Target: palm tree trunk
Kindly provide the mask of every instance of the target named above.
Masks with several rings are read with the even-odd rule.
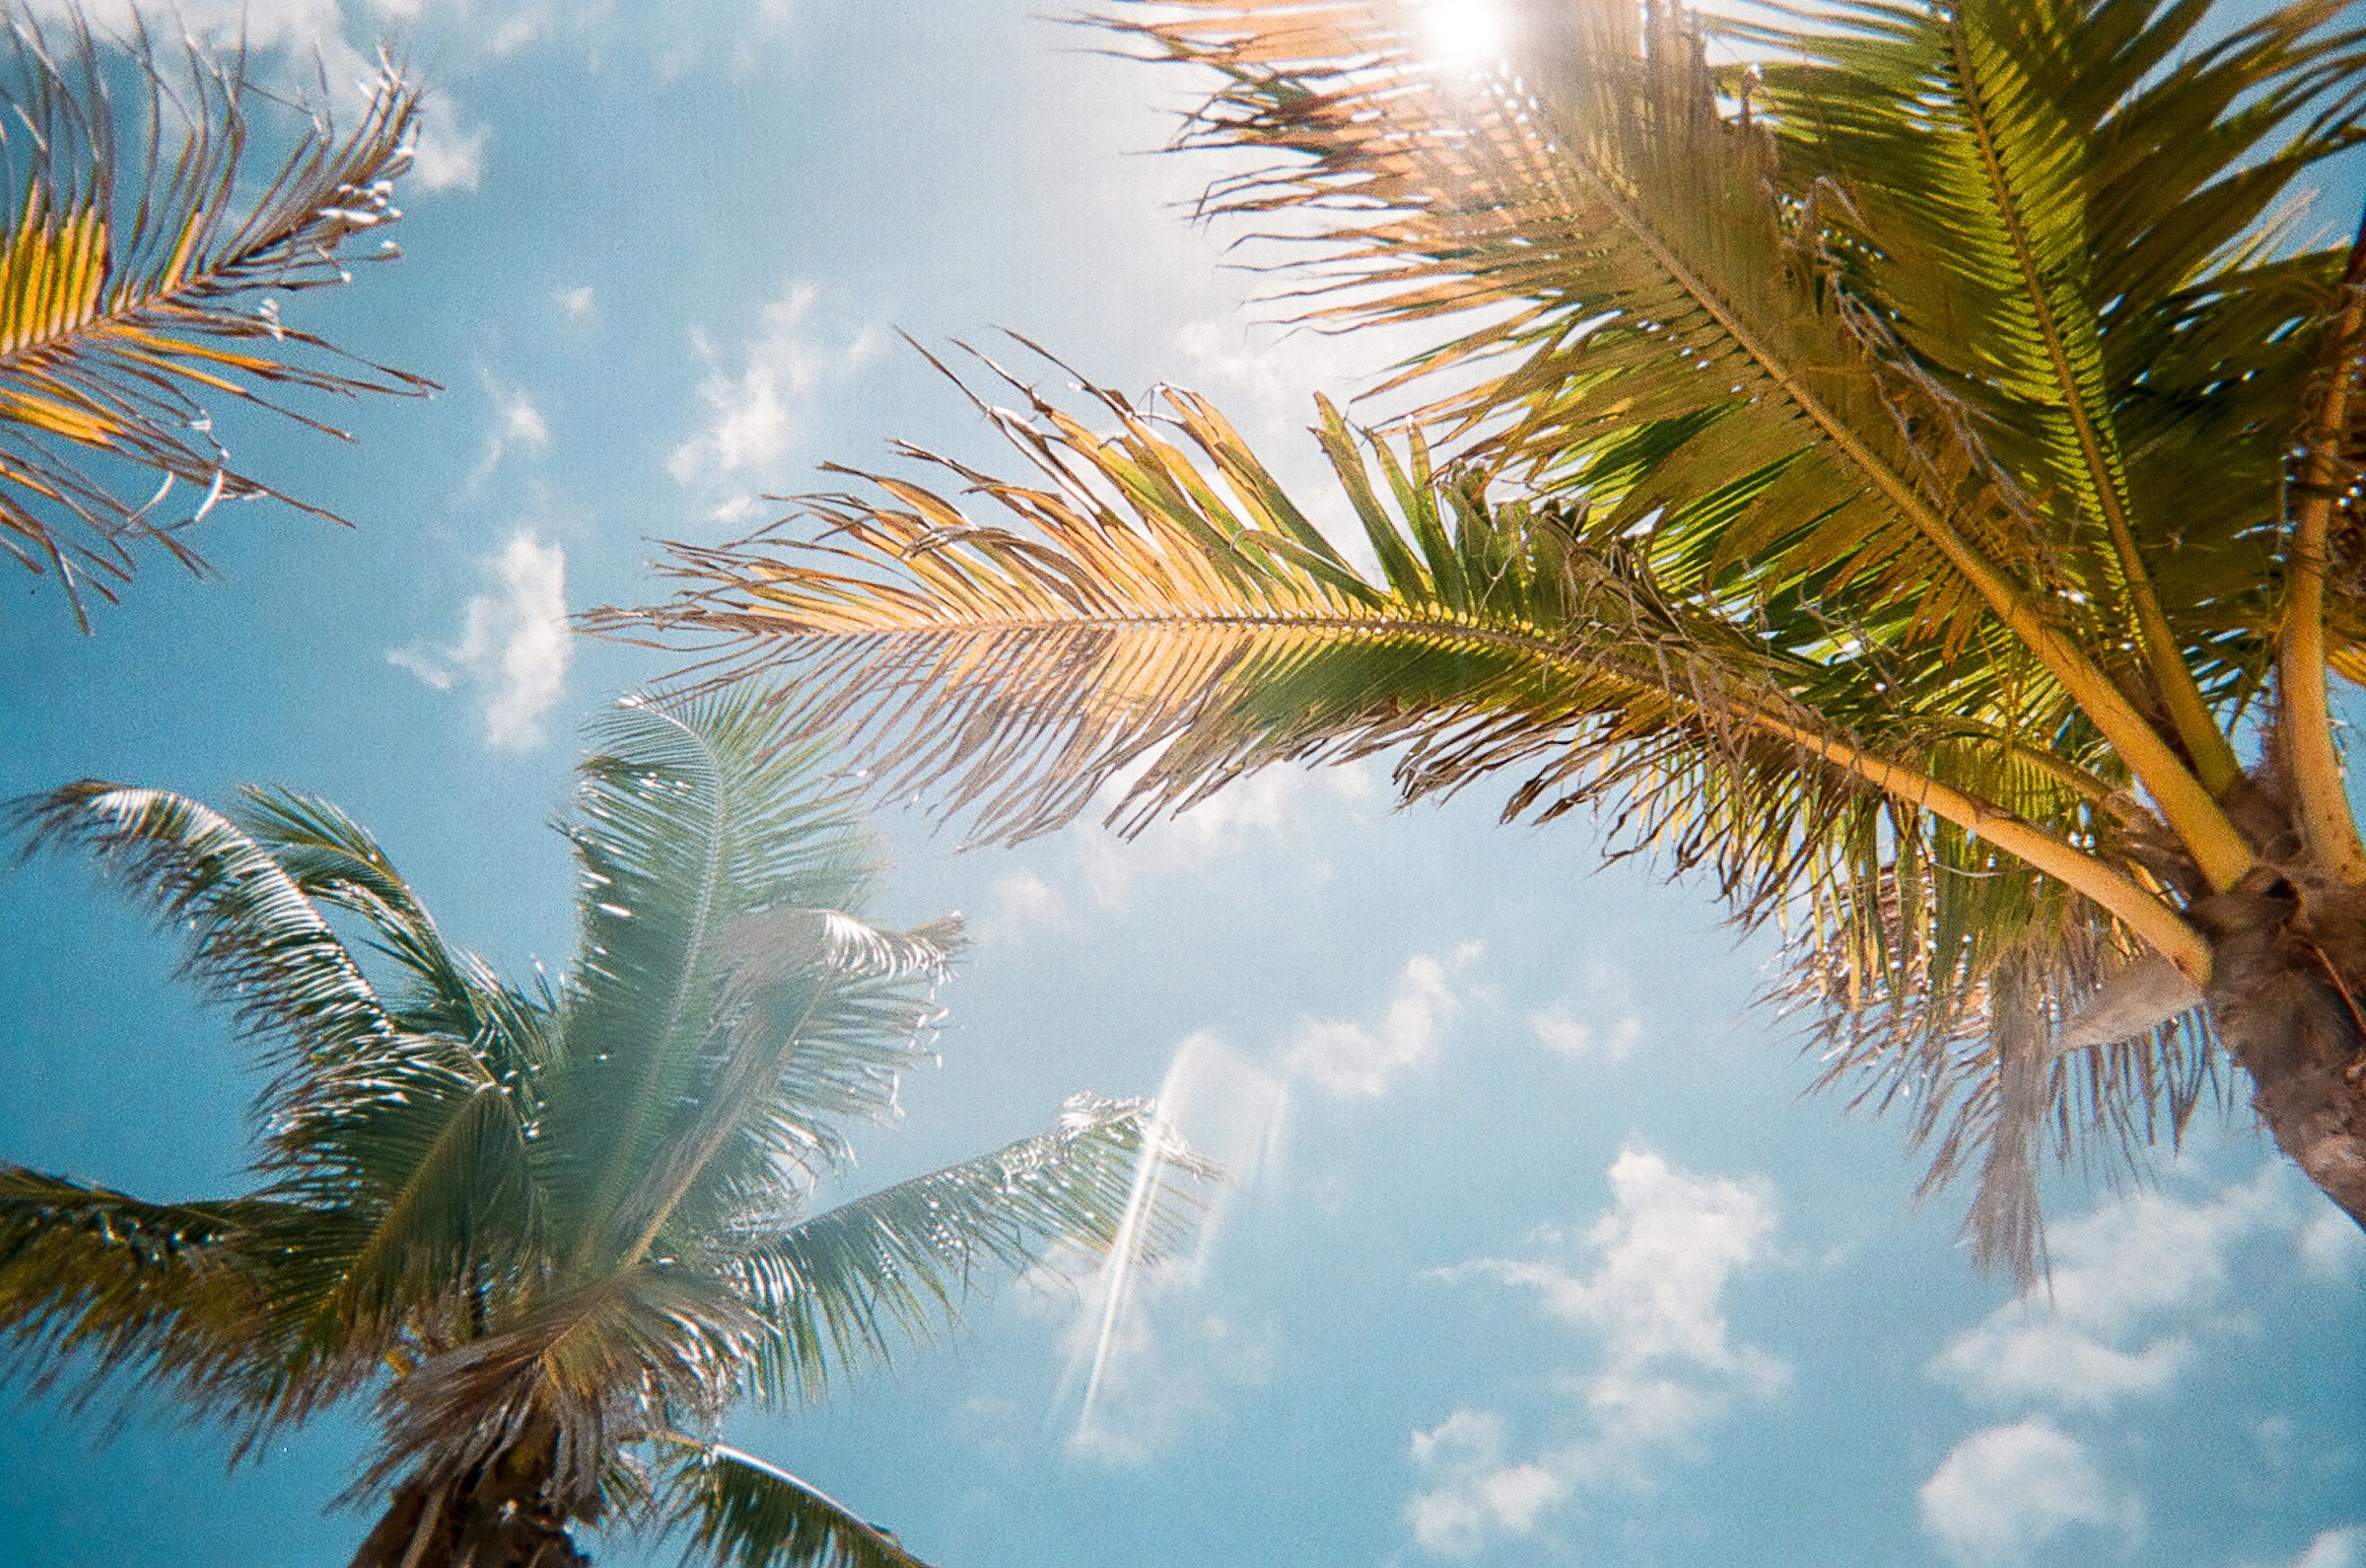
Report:
[[[2366,892],[2336,885],[2297,889],[2273,873],[2256,873],[2234,889],[2200,901],[2192,913],[2212,940],[2213,977],[2207,992],[2213,1021],[2233,1057],[2254,1082],[2254,1107],[2281,1149],[2348,1215],[2366,1229]]]
[[[497,1467],[495,1474],[472,1474],[446,1488],[414,1480],[397,1486],[385,1512],[353,1557],[349,1568],[590,1568],[592,1559],[575,1544],[558,1513],[535,1483],[522,1489],[516,1483],[523,1478]]]

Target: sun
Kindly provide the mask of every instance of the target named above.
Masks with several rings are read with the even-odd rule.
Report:
[[[1477,66],[1494,62],[1503,54],[1510,31],[1499,0],[1414,0],[1430,53],[1441,62]]]

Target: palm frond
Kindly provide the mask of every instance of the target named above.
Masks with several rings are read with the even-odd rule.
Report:
[[[950,1319],[982,1263],[1017,1269],[1056,1250],[1095,1257],[1124,1242],[1147,1260],[1175,1245],[1188,1223],[1192,1195],[1185,1184],[1218,1179],[1218,1170],[1183,1146],[1150,1102],[1079,1095],[1068,1100],[1054,1128],[987,1155],[867,1194],[768,1236],[779,1221],[749,1214],[718,1264],[771,1329],[748,1368],[751,1384],[776,1402],[809,1398],[822,1390],[830,1368],[888,1354],[898,1337],[920,1337]]]
[[[260,1319],[253,1280],[240,1267],[234,1247],[252,1204],[154,1204],[99,1188],[11,1166],[0,1166],[0,1326],[13,1339],[18,1371],[44,1389],[75,1364],[98,1375],[85,1388],[85,1398],[105,1380],[157,1379],[206,1402],[220,1398],[222,1384],[237,1380],[254,1349]]]
[[[816,1093],[811,1137],[826,1150],[833,1136],[819,1121],[833,1114],[874,1115],[891,1105],[895,1072],[914,1063],[926,1009],[904,993],[927,977],[847,986],[829,965],[775,966],[762,934],[796,921],[781,911],[856,911],[870,877],[870,848],[855,822],[848,788],[822,775],[819,751],[751,695],[666,707],[640,703],[619,708],[596,728],[597,752],[583,764],[573,838],[586,888],[582,951],[568,984],[560,1058],[540,1079],[552,1144],[590,1162],[554,1169],[560,1225],[585,1249],[628,1245],[646,1216],[624,1216],[620,1205],[682,1144],[708,1141],[718,1068],[764,1050]],[[836,993],[850,1010],[836,1033],[800,1036],[804,1019]]]
[[[719,956],[726,972],[710,1019],[709,1045],[685,1095],[675,1136],[644,1169],[610,1218],[615,1234],[635,1237],[622,1254],[633,1258],[672,1236],[700,1237],[753,1208],[777,1212],[793,1180],[808,1180],[849,1156],[840,1123],[874,1119],[891,1110],[898,1074],[926,1062],[939,1011],[930,999],[959,939],[959,920],[947,920],[907,932],[880,931],[841,912],[788,909],[746,916],[723,935]]]
[[[283,1157],[300,1160],[312,1136],[354,1101],[387,1089],[386,1067],[414,1054],[331,926],[268,852],[218,811],[177,793],[86,780],[11,803],[11,827],[25,839],[26,852],[70,846],[91,852],[104,872],[153,909],[161,925],[185,932],[184,975],[232,1010],[238,1028],[265,1045],[265,1059],[277,1072],[259,1101],[272,1120],[271,1140]]]
[[[625,1446],[680,1421],[713,1421],[739,1368],[763,1334],[760,1323],[723,1283],[690,1268],[630,1267],[567,1292],[519,1303],[494,1331],[432,1355],[386,1388],[380,1400],[382,1446],[357,1487],[376,1488],[400,1473],[434,1488],[511,1459],[546,1476],[546,1497],[569,1515],[595,1522],[606,1509],[614,1456]]]
[[[671,1524],[692,1528],[692,1544],[685,1561],[703,1554],[716,1564],[747,1568],[927,1568],[904,1550],[892,1533],[867,1521],[800,1478],[731,1446],[674,1439],[667,1445],[681,1452],[674,1462],[666,1500]]]
[[[552,1002],[506,986],[477,954],[449,945],[436,923],[375,838],[328,801],[286,789],[249,786],[226,816],[269,852],[301,891],[318,906],[350,912],[370,923],[376,948],[399,965],[411,984],[384,1003],[404,1031],[462,1039],[482,1058],[493,1081],[527,1088],[531,1070],[547,1057]]]
[[[322,111],[308,117],[282,162],[258,169],[252,142],[274,132],[242,54],[218,61],[189,44],[177,62],[135,22],[123,39],[98,37],[79,9],[46,23],[13,3],[0,13],[0,92],[15,121],[0,139],[0,195],[10,216],[0,239],[0,546],[36,573],[54,570],[85,629],[85,589],[110,600],[137,564],[134,546],[153,542],[196,569],[202,561],[178,535],[220,502],[270,496],[326,517],[235,462],[213,425],[236,404],[263,408],[329,435],[342,435],[288,399],[430,391],[424,378],[362,361],[280,319],[280,295],[347,280],[350,239],[391,256],[392,181],[409,166],[419,91],[389,65],[350,131],[337,132]]]
[[[2194,71],[2160,67],[2196,9],[2142,4],[1975,5],[1937,14],[1900,2],[1799,12],[1750,34],[1771,57],[1763,79],[1705,65],[1705,34],[1681,7],[1595,0],[1550,15],[1517,7],[1509,64],[1484,79],[1424,61],[1413,8],[1207,0],[1117,24],[1159,54],[1216,67],[1225,84],[1183,140],[1282,154],[1283,162],[1214,186],[1214,210],[1310,217],[1317,316],[1333,322],[1467,320],[1465,335],[1410,363],[1477,381],[1434,407],[1548,485],[1575,489],[1730,601],[1803,592],[1867,622],[1913,600],[1895,635],[1962,648],[1981,625],[2001,624],[2017,647],[1992,650],[2060,723],[2082,715],[2150,792],[2215,887],[2229,887],[2257,858],[2211,792],[2232,782],[2228,706],[2254,687],[2273,617],[2265,596],[2282,429],[2257,373],[2272,372],[2287,399],[2322,307],[2294,295],[2295,272],[2254,276],[2275,245],[2245,226],[2305,169],[2342,149],[2361,75],[2357,41],[2323,4],[2294,6],[2209,54]],[[2244,507],[2190,523],[2187,503],[2130,489],[2135,468],[2192,460],[2200,424],[2235,438]],[[2169,193],[2191,198],[2142,239],[2140,273],[2094,260],[2093,239],[2152,221],[2134,151],[2181,126],[2187,140]],[[2202,335],[2233,350],[2236,376],[2163,382],[2128,346],[2176,340],[2222,308],[2261,333]],[[1949,211],[1978,232],[1949,249]]]
[[[1897,1008],[1896,1039],[1978,1031],[1990,976],[2032,924],[2097,920],[2108,948],[2151,944],[2191,966],[2204,949],[2153,867],[2160,829],[2125,793],[2126,772],[2094,732],[2028,686],[1999,633],[1955,651],[1902,635],[1902,616],[1853,618],[1806,592],[1736,606],[1585,510],[1492,498],[1480,471],[1436,471],[1417,433],[1397,448],[1325,414],[1324,445],[1382,572],[1368,582],[1326,541],[1215,410],[1187,393],[1166,394],[1177,440],[1114,393],[1096,394],[1119,428],[1104,439],[1045,400],[993,418],[1036,471],[1031,485],[930,458],[1001,514],[990,519],[912,480],[876,476],[872,494],[811,498],[821,538],[803,543],[783,525],[738,546],[674,550],[689,589],[669,606],[597,616],[604,628],[645,627],[712,656],[686,679],[788,678],[779,698],[805,725],[845,729],[890,797],[935,790],[998,837],[1064,823],[1114,777],[1132,775],[1112,820],[1132,827],[1271,762],[1335,760],[1397,747],[1396,782],[1408,799],[1500,775],[1513,782],[1506,810],[1547,817],[1585,804],[1608,815],[1615,849],[1654,851],[1671,871],[1705,868],[1745,920],[1779,920],[1814,975],[1816,1011],[1835,1040],[1851,1037],[1855,1008]]]
[[[222,1418],[240,1430],[239,1453],[279,1423],[298,1419],[369,1378],[385,1348],[384,1338],[347,1333],[318,1313],[335,1281],[317,1265],[320,1253],[333,1250],[343,1228],[338,1214],[266,1196],[187,1203],[154,1203],[78,1181],[0,1164],[0,1330],[12,1344],[13,1372],[38,1390],[70,1383],[77,1407],[114,1390],[126,1400],[168,1392],[192,1415]]]

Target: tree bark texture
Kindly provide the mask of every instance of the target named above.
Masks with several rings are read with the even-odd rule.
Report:
[[[2230,891],[2196,902],[2191,914],[2213,942],[2213,977],[2207,992],[2212,1021],[2233,1058],[2252,1079],[2254,1107],[2280,1148],[2351,1218],[2366,1229],[2366,895],[2336,886],[2299,886],[2275,873],[2262,873]]]
[[[409,1480],[396,1487],[387,1509],[352,1559],[351,1568],[588,1568],[592,1559],[573,1542],[558,1509],[538,1492],[503,1482],[506,1477],[473,1474],[443,1488]]]

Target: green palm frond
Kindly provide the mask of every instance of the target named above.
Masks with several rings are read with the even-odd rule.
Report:
[[[1183,1147],[1149,1102],[1079,1095],[1067,1102],[1054,1128],[995,1152],[864,1195],[770,1235],[780,1222],[757,1213],[743,1216],[719,1264],[772,1331],[750,1366],[751,1383],[765,1398],[785,1402],[813,1398],[822,1390],[830,1367],[887,1355],[901,1336],[920,1337],[951,1319],[980,1265],[1018,1269],[1057,1250],[1093,1258],[1123,1246],[1143,1260],[1154,1258],[1177,1242],[1190,1216],[1182,1182],[1216,1180],[1216,1169]]]
[[[812,1095],[807,1140],[825,1153],[837,1148],[827,1117],[875,1115],[890,1105],[895,1072],[923,1057],[914,1033],[927,1023],[924,1003],[900,993],[927,987],[926,975],[844,986],[829,964],[779,967],[755,935],[773,911],[851,911],[870,878],[870,853],[845,789],[820,778],[818,752],[743,695],[671,709],[628,704],[599,724],[571,829],[587,893],[582,954],[570,979],[560,1058],[543,1077],[544,1116],[558,1147],[597,1157],[553,1173],[561,1220],[589,1251],[627,1244],[640,1229],[619,1207],[670,1149],[707,1140],[720,1032],[736,1028],[746,1051],[767,1049]],[[808,1012],[834,1003],[865,1014],[832,1036],[799,1033]]]
[[[1835,1076],[1870,1073],[1878,1096],[1907,1091],[1934,1117],[1977,1100],[1999,1061],[1983,1030],[1999,966],[2016,953],[2058,957],[2030,971],[2050,1041],[2115,964],[2150,945],[2190,957],[2197,945],[2150,861],[2159,833],[2107,744],[2012,677],[2010,656],[1964,658],[1798,594],[1740,607],[1658,566],[1649,543],[1603,527],[1587,509],[1492,498],[1482,472],[1434,469],[1418,433],[1399,445],[1355,434],[1328,408],[1322,440],[1381,573],[1367,580],[1319,533],[1214,409],[1186,393],[1165,394],[1175,437],[1114,393],[1095,393],[1118,430],[1104,439],[1046,400],[993,417],[1035,471],[1031,485],[932,458],[994,513],[901,477],[807,502],[821,538],[805,544],[784,525],[734,547],[674,549],[685,593],[655,611],[599,613],[600,627],[649,629],[709,655],[692,680],[786,679],[779,698],[805,724],[845,729],[889,797],[934,790],[990,835],[1019,836],[1065,823],[1121,774],[1131,782],[1110,820],[1133,827],[1272,762],[1341,760],[1394,747],[1398,788],[1408,799],[1501,776],[1510,812],[1549,816],[1584,804],[1608,816],[1615,846],[1654,852],[1670,870],[1705,869],[1745,920],[1778,919],[1799,953],[1800,990],[1836,1051]],[[2141,1083],[2141,1102],[2080,1099],[2067,1075],[2058,1114],[2109,1137],[2191,1113],[2186,1036],[2153,1032],[2123,1049],[2112,1080]],[[1976,1164],[2004,1123],[1981,1113],[1963,1126],[1926,1123],[1942,1176]],[[2043,875],[1999,874],[2016,858]]]
[[[1712,30],[1678,7],[1590,0],[1561,12],[1514,5],[1506,62],[1488,74],[1424,61],[1416,7],[1207,0],[1116,23],[1157,54],[1217,67],[1223,85],[1183,140],[1278,155],[1277,163],[1215,186],[1210,206],[1247,216],[1290,211],[1318,320],[1463,324],[1463,335],[1411,361],[1409,374],[1454,370],[1459,388],[1428,412],[1457,417],[1484,452],[1639,531],[1662,573],[1688,572],[1728,601],[1804,595],[1908,645],[1934,639],[1953,655],[1996,626],[2010,635],[1980,656],[2047,709],[2042,728],[2092,725],[2156,801],[2214,888],[2228,888],[2258,861],[2220,800],[2239,777],[2229,736],[2236,710],[2262,688],[2280,619],[2276,531],[2301,390],[2315,375],[2341,256],[2295,249],[2275,206],[2299,177],[2357,141],[2366,50],[2338,5],[2303,0],[2211,43],[2188,46],[2208,8],[2147,0],[1986,0],[1939,10],[1890,0],[1715,28],[1766,59],[1750,71],[1708,66]],[[2334,658],[2356,663],[2354,616],[2339,610]]]
[[[739,919],[718,943],[723,979],[709,1021],[708,1049],[687,1092],[679,1134],[652,1160],[611,1214],[611,1229],[637,1238],[626,1255],[676,1236],[705,1236],[749,1210],[777,1207],[785,1172],[815,1176],[847,1155],[841,1122],[875,1119],[891,1107],[897,1073],[920,1063],[939,1011],[929,1000],[960,937],[957,918],[900,933],[873,928],[842,911],[771,909]]]
[[[81,847],[190,943],[185,973],[226,1003],[279,1071],[264,1095],[259,1190],[219,1203],[162,1204],[0,1165],[0,1334],[37,1388],[72,1372],[155,1382],[237,1430],[237,1451],[326,1406],[376,1391],[382,1440],[351,1496],[386,1499],[357,1561],[396,1568],[439,1529],[477,1556],[660,1508],[643,1451],[677,1427],[711,1431],[731,1399],[753,1389],[786,1400],[819,1386],[821,1371],[949,1321],[980,1264],[1019,1265],[1057,1248],[1148,1256],[1174,1242],[1188,1216],[1184,1187],[1213,1176],[1141,1102],[1070,1101],[1052,1131],[807,1218],[816,1178],[846,1150],[844,1123],[893,1111],[898,1073],[925,1060],[932,995],[960,943],[957,920],[885,930],[858,913],[873,869],[847,791],[786,711],[748,697],[628,706],[597,727],[570,834],[584,867],[584,949],[564,981],[529,997],[452,945],[378,842],[330,804],[283,790],[252,790],[228,814],[172,793],[85,782],[15,803],[11,816],[30,848]],[[716,1514],[700,1527],[732,1550],[885,1563],[889,1537],[809,1518],[790,1535],[777,1507],[702,1470]],[[383,998],[330,920],[362,929],[391,975]]]
[[[84,1398],[110,1381],[162,1380],[204,1405],[234,1399],[261,1338],[265,1314],[239,1247],[261,1205],[250,1199],[218,1204],[151,1204],[90,1185],[0,1165],[0,1329],[12,1339],[17,1372],[44,1388],[76,1367],[88,1376]]]
[[[692,1555],[703,1553],[714,1563],[741,1568],[927,1568],[903,1549],[892,1533],[867,1521],[802,1479],[732,1447],[674,1439],[666,1445],[676,1450],[667,1501],[671,1522],[692,1529]]]
[[[367,1096],[381,1086],[385,1059],[410,1054],[376,992],[324,918],[267,850],[221,813],[178,793],[86,780],[11,804],[11,827],[25,838],[26,852],[68,846],[91,852],[104,871],[154,910],[160,926],[182,929],[188,947],[182,973],[231,1009],[239,1029],[260,1041],[276,1076],[259,1101],[274,1123],[273,1145],[286,1158],[298,1160],[312,1131],[342,1109],[347,1092]]]
[[[196,568],[202,564],[178,533],[222,501],[271,496],[323,516],[235,462],[215,431],[215,417],[249,404],[340,436],[290,398],[427,392],[433,382],[363,361],[280,320],[280,295],[345,281],[352,240],[391,256],[392,182],[410,163],[419,90],[389,66],[348,132],[313,116],[279,163],[260,167],[252,144],[275,131],[242,55],[218,62],[189,46],[177,65],[135,22],[123,40],[96,37],[79,10],[46,24],[13,4],[0,14],[0,91],[16,122],[0,145],[0,198],[9,216],[0,239],[0,545],[35,572],[55,571],[80,621],[86,588],[109,600],[137,564],[133,547],[149,541]]]
[[[294,883],[315,905],[358,915],[373,928],[373,947],[400,965],[408,984],[385,1001],[390,1014],[404,1031],[468,1039],[497,1082],[517,1084],[546,1057],[553,999],[546,995],[536,998],[504,985],[479,956],[451,946],[383,849],[366,830],[329,802],[284,789],[251,786],[226,815],[273,855]]]

